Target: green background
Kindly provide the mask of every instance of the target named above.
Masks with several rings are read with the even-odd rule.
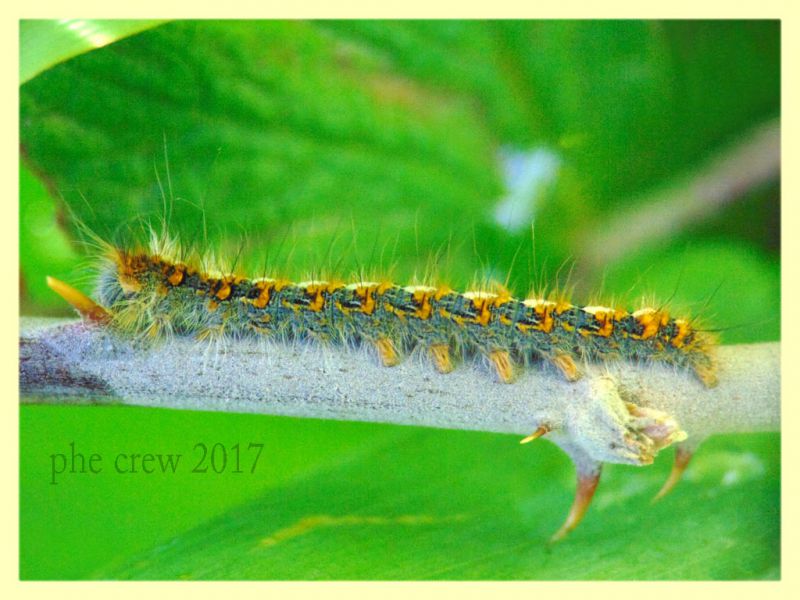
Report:
[[[243,269],[269,267],[291,278],[325,273],[390,272],[399,282],[418,279],[431,269],[454,287],[504,280],[521,296],[536,282],[594,290],[636,305],[644,295],[670,299],[674,310],[699,315],[729,343],[780,339],[779,181],[744,190],[737,202],[668,238],[639,246],[612,263],[588,267],[583,242],[612,218],[661,190],[672,189],[760,125],[779,117],[780,32],[778,22],[342,21],[300,22],[87,22],[82,29],[63,22],[21,22],[21,302],[23,314],[70,314],[42,282],[48,273],[92,291],[92,271],[76,220],[107,239],[127,243],[169,206],[171,229],[189,243],[240,256]],[[545,544],[570,506],[574,475],[568,459],[547,442],[520,448],[510,436],[336,422],[124,408],[23,406],[21,410],[21,574],[22,578],[491,579],[727,579],[779,577],[779,435],[761,434],[719,437],[706,442],[674,495],[651,507],[648,502],[669,469],[669,455],[647,469],[609,466],[586,521],[561,545]],[[179,452],[190,462],[195,443],[266,444],[255,474],[115,474],[110,467],[118,452]],[[538,150],[558,158],[557,174],[535,197],[535,231],[510,232],[493,222],[492,210],[507,191],[500,155]],[[108,468],[98,475],[74,474],[50,485],[50,455],[68,452],[70,441],[83,453],[101,453]],[[95,50],[76,32],[91,31],[119,41]],[[282,531],[291,532],[271,546],[261,542]],[[318,523],[298,533],[294,524]]]

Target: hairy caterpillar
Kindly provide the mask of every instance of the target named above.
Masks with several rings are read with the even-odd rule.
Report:
[[[98,304],[58,281],[51,280],[50,285],[90,320],[99,322],[123,336],[149,342],[180,335],[207,342],[246,338],[277,338],[322,340],[340,344],[361,343],[372,344],[385,367],[397,365],[405,354],[416,349],[425,350],[434,369],[448,374],[466,354],[484,356],[502,383],[512,383],[519,370],[540,361],[552,364],[568,382],[579,380],[582,374],[579,364],[619,359],[663,362],[691,372],[708,388],[716,384],[713,338],[683,318],[672,318],[662,309],[644,308],[631,312],[617,308],[574,305],[564,300],[537,297],[519,300],[503,289],[458,292],[444,286],[401,286],[390,282],[317,280],[295,283],[288,280],[264,277],[252,279],[233,273],[209,268],[199,255],[185,251],[173,238],[152,233],[149,248],[125,249],[103,242],[97,291]],[[656,412],[627,404],[626,410],[657,438],[656,449],[686,436]],[[576,526],[587,507],[599,479],[599,471],[579,471],[578,497],[558,538]],[[545,423],[523,442],[548,434],[552,429]],[[682,470],[688,460],[675,464]],[[668,483],[669,488],[678,480],[674,476]]]
[[[488,359],[500,381],[511,383],[518,365],[541,359],[555,365],[568,381],[580,378],[579,361],[604,361],[618,358],[661,361],[691,370],[708,387],[716,382],[712,336],[694,328],[688,319],[670,317],[664,309],[644,308],[634,311],[599,306],[576,306],[564,300],[533,298],[518,300],[504,290],[458,292],[444,286],[402,286],[389,282],[322,280],[295,283],[281,279],[264,278],[250,279],[237,274],[201,269],[196,258],[182,256],[180,244],[164,236],[153,236],[149,250],[127,250],[106,245],[97,292],[99,303],[107,309],[112,326],[122,332],[153,339],[175,335],[191,335],[201,340],[264,335],[323,340],[339,343],[366,342],[374,346],[384,366],[396,365],[404,353],[416,347],[425,349],[437,371],[447,374],[464,353],[476,353]]]

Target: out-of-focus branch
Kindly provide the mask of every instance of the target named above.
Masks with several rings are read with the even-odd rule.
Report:
[[[742,197],[747,192],[780,176],[780,121],[776,119],[760,126],[737,144],[719,156],[703,169],[683,182],[639,202],[631,210],[618,212],[608,221],[593,228],[576,257],[577,268],[583,272],[601,272],[603,267],[629,252],[633,248],[645,247],[656,241],[674,236],[690,224],[706,219],[726,205]]]

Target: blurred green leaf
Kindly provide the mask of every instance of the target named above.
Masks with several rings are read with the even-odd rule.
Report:
[[[25,165],[20,164],[20,195],[26,199],[20,206],[20,247],[24,249],[27,265],[23,300],[34,305],[48,305],[53,299],[53,294],[46,285],[45,278],[49,275],[64,280],[75,280],[78,274],[74,268],[81,255],[73,248],[64,228],[59,226],[59,220],[49,192]],[[26,306],[22,305],[21,310],[26,313]]]
[[[22,87],[23,144],[32,163],[53,177],[54,186],[86,224],[105,237],[138,226],[137,217],[159,213],[162,205],[158,177],[175,193],[174,220],[186,237],[195,242],[207,216],[210,239],[219,241],[223,234],[235,234],[234,250],[243,230],[262,245],[253,252],[255,263],[262,264],[266,244],[277,248],[288,237],[283,249],[304,270],[324,259],[332,236],[342,237],[340,256],[358,255],[351,250],[352,231],[359,231],[361,262],[385,254],[384,265],[395,258],[407,262],[417,248],[438,248],[447,244],[453,228],[439,225],[483,218],[485,200],[501,193],[494,165],[495,142],[466,101],[420,85],[384,67],[367,52],[319,34],[316,24],[298,22],[220,23],[173,23],[68,62]],[[461,247],[461,263],[472,254],[471,246]],[[341,266],[347,272],[358,265],[352,258]],[[79,79],[81,93],[70,93]],[[167,181],[167,158],[170,166],[171,186]]]
[[[438,268],[453,286],[470,285],[480,264],[484,274],[502,279],[521,247],[512,278],[524,294],[542,263],[548,262],[550,274],[581,245],[575,232],[677,176],[751,125],[778,111],[777,22],[734,24],[702,21],[680,24],[653,22],[346,22],[174,22],[64,63],[22,87],[22,142],[29,159],[85,223],[105,237],[115,237],[162,212],[161,186],[175,197],[173,227],[195,242],[206,218],[211,241],[238,255],[243,232],[250,242],[244,256],[259,267],[269,252],[270,262],[293,276],[324,264],[337,264],[341,273],[395,266],[398,280],[424,270],[429,255],[445,256]],[[555,192],[537,202],[537,265],[532,264],[528,234],[512,236],[491,224],[492,208],[504,192],[498,151],[506,147],[551,149],[563,163]],[[703,81],[698,64],[706,65],[715,78]],[[730,74],[718,79],[723,59]],[[31,258],[23,254],[23,274]],[[709,96],[728,99],[710,104]]]
[[[134,34],[164,22],[163,20],[104,20],[82,19],[62,19],[58,20],[20,20],[20,83],[24,83],[45,70],[61,62],[88,51],[105,46],[124,37]]]
[[[649,503],[670,470],[669,452],[650,469],[609,465],[586,521],[565,541],[552,547],[546,542],[565,516],[574,488],[574,470],[568,458],[548,442],[521,447],[514,436],[369,424],[127,408],[26,406],[22,415],[22,471],[28,480],[21,508],[22,578],[205,579],[775,579],[779,578],[779,435],[721,436],[705,443],[677,490],[655,506]],[[191,448],[197,442],[247,445],[251,441],[266,444],[256,473],[190,473],[200,454]],[[185,462],[176,475],[114,473],[113,460],[119,452],[183,452]],[[100,453],[105,471],[97,475],[65,473],[50,485],[50,454],[70,452],[69,442],[76,440],[76,451]]]

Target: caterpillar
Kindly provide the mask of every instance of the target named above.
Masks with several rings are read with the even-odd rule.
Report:
[[[512,383],[519,367],[540,360],[555,366],[568,381],[580,379],[579,362],[621,359],[662,361],[690,371],[707,387],[716,385],[713,336],[694,327],[688,318],[672,318],[666,310],[648,307],[632,311],[612,307],[574,305],[566,301],[539,297],[516,299],[505,289],[458,292],[446,286],[398,285],[388,281],[313,280],[295,283],[288,280],[267,277],[255,278],[200,267],[202,260],[184,256],[179,243],[174,239],[153,235],[148,249],[127,250],[106,244],[100,266],[97,293],[99,304],[106,309],[112,328],[141,338],[156,339],[175,335],[194,336],[199,340],[269,336],[319,340],[336,343],[369,343],[375,348],[383,366],[397,365],[403,355],[416,348],[426,351],[435,370],[446,375],[466,353],[484,356],[501,382]]]

